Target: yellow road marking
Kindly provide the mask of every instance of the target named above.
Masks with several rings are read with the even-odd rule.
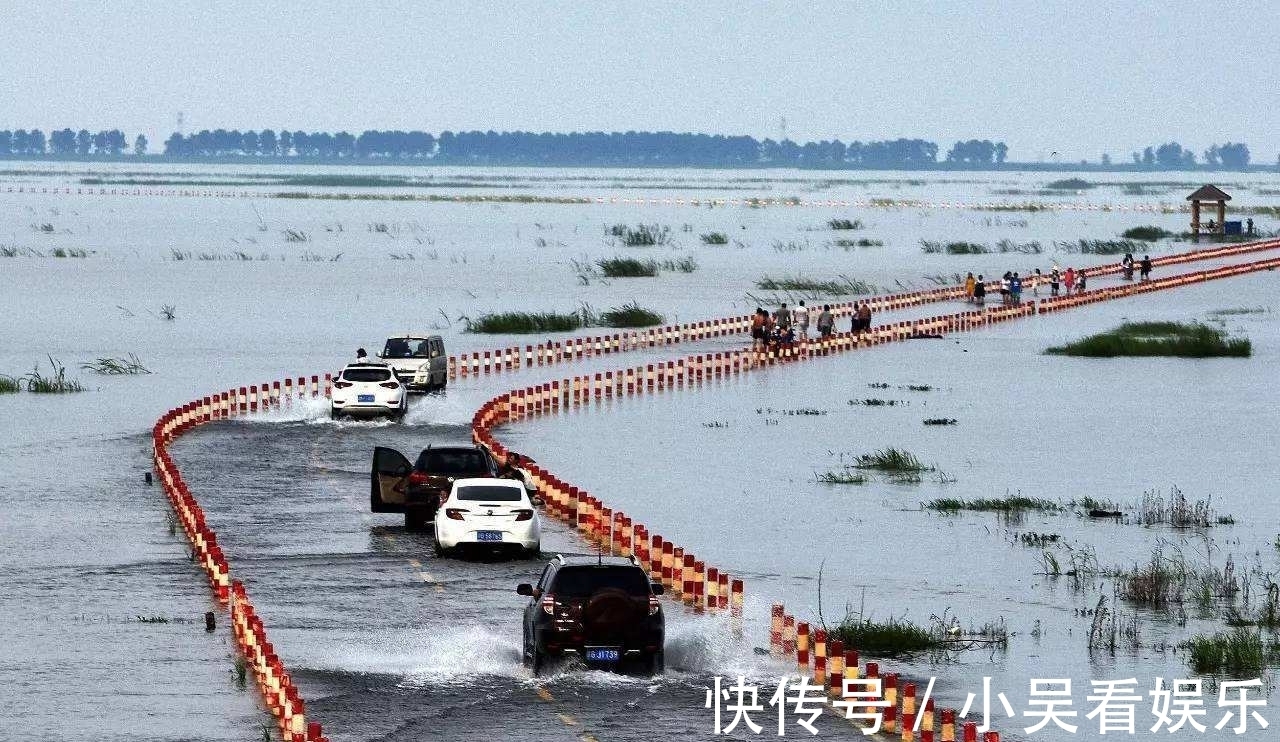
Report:
[[[572,716],[568,714],[564,713],[558,713],[557,716],[565,725],[570,726],[576,726],[578,723],[576,719]]]
[[[421,567],[421,561],[414,559],[409,559],[409,564],[416,569]]]
[[[432,585],[437,593],[444,593],[444,587],[431,573],[424,571],[419,572],[419,576],[423,582],[427,583]]]
[[[579,737],[582,742],[598,742],[597,738],[593,735],[589,733],[585,733]]]
[[[550,692],[544,687],[539,686],[536,692],[537,696],[542,700],[546,702],[550,702],[554,701],[554,699]]]

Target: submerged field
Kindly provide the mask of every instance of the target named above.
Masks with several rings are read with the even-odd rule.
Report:
[[[5,565],[22,609],[0,624],[0,642],[23,647],[21,696],[44,699],[22,714],[0,711],[0,729],[31,728],[71,738],[98,726],[123,729],[107,702],[133,697],[138,707],[158,705],[145,691],[180,660],[191,695],[167,699],[143,732],[169,740],[193,712],[209,719],[206,738],[243,739],[258,734],[253,698],[236,689],[227,649],[186,623],[142,623],[136,617],[198,618],[206,609],[155,491],[143,489],[147,431],[159,410],[219,387],[337,369],[358,347],[377,348],[389,333],[426,330],[443,334],[450,353],[560,338],[555,324],[529,335],[466,333],[468,318],[580,315],[584,307],[622,323],[700,320],[787,301],[849,300],[862,291],[943,285],[974,274],[1110,262],[1115,257],[1058,249],[1081,240],[1118,240],[1133,226],[1184,231],[1180,197],[1197,184],[1155,184],[1128,177],[1087,190],[1087,199],[1134,207],[1170,204],[1170,212],[942,209],[902,203],[960,201],[1064,203],[1086,197],[1044,188],[1052,177],[1027,174],[931,175],[758,172],[451,171],[431,177],[469,182],[467,193],[513,190],[548,196],[715,195],[883,200],[869,208],[707,206],[0,194],[0,309],[13,318],[0,345],[0,373],[17,380],[52,355],[86,391],[73,394],[0,393],[7,438],[0,480]],[[1202,572],[1231,563],[1252,588],[1247,616],[1259,617],[1263,576],[1280,572],[1280,514],[1269,487],[1279,408],[1272,377],[1280,347],[1275,275],[1265,273],[1088,307],[939,341],[917,341],[770,371],[735,383],[659,396],[513,429],[512,445],[747,579],[759,601],[775,596],[809,620],[822,613],[833,625],[853,611],[884,625],[899,617],[932,630],[931,615],[957,616],[966,631],[1004,620],[1008,647],[904,662],[917,675],[939,675],[939,691],[960,700],[987,675],[1021,705],[1030,676],[1105,678],[1190,676],[1190,639],[1228,631],[1228,608],[1245,611],[1242,595],[1200,595],[1198,581],[1174,605],[1155,607],[1116,597],[1121,571],[1147,564],[1161,542]],[[449,642],[397,624],[379,629],[380,647],[352,627],[367,606],[344,603],[346,592],[371,580],[415,611],[430,597],[402,593],[387,556],[422,559],[430,549],[367,515],[367,449],[457,437],[490,387],[460,384],[413,409],[407,426],[329,426],[322,412],[186,441],[204,486],[232,497],[220,518],[239,524],[229,549],[262,557],[254,574],[287,624],[284,653],[314,688],[358,695],[362,679],[397,690],[449,665],[448,688],[505,694],[524,681],[512,648],[509,590],[521,567],[487,576],[479,602],[457,597]],[[1207,322],[1252,341],[1252,357],[1227,359],[1134,358],[1101,371],[1089,359],[1045,356],[1041,351],[1129,322]],[[264,538],[256,492],[304,481],[314,527],[332,533],[326,545],[357,561],[326,576],[337,584],[301,603],[290,577],[323,574],[283,552],[315,546],[286,527],[292,512]],[[716,673],[775,671],[746,648],[720,646],[718,628],[694,623],[678,631],[684,667],[660,695],[677,707]],[[1174,486],[1235,520],[1206,529],[1132,524],[1144,492]],[[210,171],[166,167],[143,173],[87,172],[82,165],[41,174],[11,165],[0,188],[105,179],[210,180]],[[247,178],[238,167],[207,168],[226,181],[286,180],[317,195],[355,189],[342,167]],[[504,642],[476,681],[445,651],[450,642],[478,652],[495,624]],[[1268,205],[1275,176],[1251,175],[1231,188],[1242,205]],[[1090,640],[1102,596],[1117,616],[1114,646]],[[990,245],[976,254],[925,253],[921,241]],[[1252,652],[1202,643],[1196,655],[1227,664]],[[142,654],[124,673],[112,651],[123,636]],[[62,461],[60,491],[45,498],[50,450]],[[1120,506],[1120,519],[1089,519],[1085,500]],[[148,373],[114,373],[104,359],[143,359]],[[1141,246],[1155,256],[1191,247],[1165,238]],[[345,611],[335,625],[317,618],[331,599]],[[252,448],[240,469],[222,463],[230,449]],[[756,630],[767,622],[767,604],[749,606]],[[743,338],[721,338],[708,349],[737,349]],[[379,182],[367,191],[392,196],[397,185]],[[998,252],[1000,241],[1043,248]],[[653,241],[628,236],[656,224]],[[102,619],[65,623],[89,610]],[[373,723],[361,739],[390,732]],[[963,310],[943,304],[914,314]],[[690,258],[695,270],[667,269]]]

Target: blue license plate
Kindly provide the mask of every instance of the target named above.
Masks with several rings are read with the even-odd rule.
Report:
[[[369,394],[359,394],[357,400],[361,403],[373,403],[375,400],[375,395]]]
[[[502,532],[498,531],[477,531],[477,540],[481,542],[502,542]]]
[[[609,648],[588,648],[586,651],[586,660],[590,662],[617,662],[620,658],[620,650]]]

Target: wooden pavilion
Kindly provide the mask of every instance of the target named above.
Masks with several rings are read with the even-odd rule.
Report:
[[[1231,200],[1231,196],[1213,184],[1205,184],[1186,197],[1191,203],[1191,232],[1193,236],[1198,236],[1201,232],[1201,211],[1202,203],[1216,203],[1217,220],[1210,219],[1209,225],[1205,230],[1210,234],[1223,234],[1226,211],[1226,201]]]

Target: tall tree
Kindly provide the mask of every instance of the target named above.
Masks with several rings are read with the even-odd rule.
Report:
[[[147,152],[148,141],[144,134],[139,133],[135,139],[134,144],[133,151],[136,156],[144,156]]]

